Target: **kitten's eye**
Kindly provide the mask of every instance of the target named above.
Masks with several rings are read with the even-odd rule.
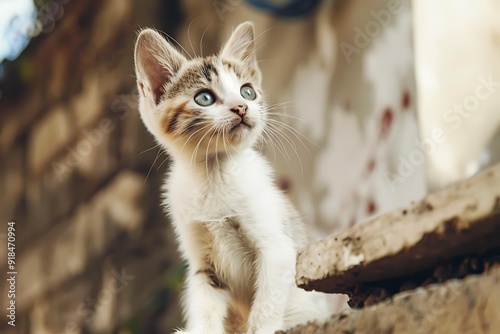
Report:
[[[215,103],[215,98],[213,94],[208,91],[203,91],[199,93],[194,97],[194,100],[198,105],[203,106],[209,106]]]
[[[255,100],[256,98],[256,93],[253,88],[247,85],[245,85],[241,87],[240,92],[241,96],[246,99],[249,100]]]

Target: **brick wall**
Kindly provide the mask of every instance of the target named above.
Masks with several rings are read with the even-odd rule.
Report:
[[[152,25],[165,19],[165,8],[175,9],[173,4],[163,5],[158,1],[90,0],[86,1],[70,1],[53,31],[36,38],[19,59],[6,65],[6,74],[2,80],[0,106],[0,220],[5,228],[1,233],[1,244],[5,244],[6,221],[16,220],[17,272],[17,308],[16,329],[1,323],[0,333],[163,333],[180,324],[177,302],[179,282],[182,271],[169,225],[159,206],[159,189],[166,166],[164,154],[151,166],[159,150],[140,122],[136,105],[132,53],[135,32],[139,26]],[[5,310],[7,298],[3,282],[0,289],[1,308]],[[0,256],[6,259],[6,250],[1,246]],[[1,270],[6,273],[5,261],[1,260]],[[170,30],[175,26],[168,20]]]

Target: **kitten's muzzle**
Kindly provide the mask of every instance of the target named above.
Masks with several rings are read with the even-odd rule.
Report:
[[[232,122],[231,126],[231,130],[235,130],[241,126],[246,126],[247,128],[251,128],[249,124],[245,120],[248,109],[248,107],[245,103],[244,105],[239,105],[230,109],[233,113],[237,114],[239,117],[234,119]]]
[[[239,105],[230,109],[233,112],[237,114],[241,117],[245,116],[247,112],[248,108],[249,107],[245,104],[246,105]]]
[[[244,126],[250,129],[251,127],[246,121],[245,123],[244,117],[238,117],[240,118],[235,118],[231,123],[231,130],[234,130],[240,127],[240,126]]]
[[[239,116],[241,117],[235,118],[233,119],[231,123],[231,131],[233,131],[240,128],[241,127],[246,127],[251,130],[251,126],[245,121],[245,117],[243,116]]]

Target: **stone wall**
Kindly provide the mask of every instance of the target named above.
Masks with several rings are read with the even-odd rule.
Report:
[[[5,65],[5,75],[2,79],[0,106],[0,219],[2,223],[0,257],[6,258],[5,236],[7,220],[16,221],[17,316],[15,329],[1,322],[0,333],[163,333],[180,324],[178,301],[179,282],[183,268],[179,261],[171,231],[159,205],[159,189],[166,166],[164,153],[152,164],[159,151],[141,123],[137,110],[132,54],[136,30],[141,26],[155,25],[174,35],[175,22],[182,18],[165,20],[162,16],[175,14],[177,3],[163,4],[159,1],[136,2],[120,0],[93,1],[71,1],[66,4],[53,31],[37,37],[19,59]],[[0,289],[0,306],[5,311],[7,299],[3,282]],[[1,261],[1,271],[6,272],[5,261]],[[154,24],[168,21],[168,25]]]

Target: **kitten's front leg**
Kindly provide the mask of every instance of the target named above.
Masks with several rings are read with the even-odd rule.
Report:
[[[187,332],[191,334],[204,334],[208,333],[219,334],[224,334],[224,322],[228,306],[229,295],[227,291],[220,287],[214,286],[213,280],[210,276],[210,272],[206,270],[200,270],[189,273],[186,283],[187,285],[184,297],[184,304],[187,320]],[[187,333],[182,331],[179,333]]]
[[[289,294],[293,283],[290,279],[294,274],[296,253],[292,245],[286,242],[275,242],[273,244],[261,245],[258,257],[256,269],[257,273],[255,297],[252,306],[248,323],[248,334],[270,334],[283,329],[285,311]]]

